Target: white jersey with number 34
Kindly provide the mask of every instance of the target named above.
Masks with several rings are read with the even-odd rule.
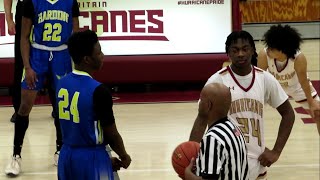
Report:
[[[264,132],[264,122],[263,115],[264,104],[267,103],[273,107],[276,108],[286,101],[288,97],[278,82],[270,73],[253,66],[251,73],[245,76],[240,76],[232,72],[230,65],[220,70],[209,78],[206,84],[211,83],[222,83],[231,89],[232,101],[229,113],[229,118],[236,124],[237,124],[242,131],[245,137],[248,153],[248,157],[257,159],[264,150],[265,149]]]

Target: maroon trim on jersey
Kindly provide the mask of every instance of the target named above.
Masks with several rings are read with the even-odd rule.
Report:
[[[229,70],[226,68],[224,70],[219,73],[220,74],[222,74],[226,72],[227,71]]]
[[[286,63],[283,68],[279,70],[278,65],[277,67],[276,59],[274,59],[274,63],[276,67],[276,69],[279,73],[284,70],[287,66],[289,61],[289,59],[287,59]]]
[[[253,66],[256,71],[260,72],[264,72],[265,71],[261,69],[254,66]]]
[[[303,99],[305,100],[295,101],[298,103],[306,102],[307,100],[308,99]],[[315,94],[312,98],[314,99],[318,94]]]
[[[240,88],[246,92],[250,90],[252,87],[255,81],[255,69],[252,65],[252,72],[250,73],[253,73],[252,80],[250,84],[247,88],[245,88],[242,86],[241,85],[235,77],[232,71],[228,65],[227,69],[231,75],[231,76],[236,83]]]

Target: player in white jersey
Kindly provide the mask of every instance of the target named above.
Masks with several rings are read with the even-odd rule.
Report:
[[[315,89],[310,81],[308,77],[307,70],[307,61],[305,56],[300,50],[300,45],[302,41],[300,34],[293,28],[287,25],[284,26],[280,25],[275,25],[270,28],[264,35],[265,43],[267,47],[260,51],[258,59],[258,67],[268,71],[278,80],[282,87],[288,95],[292,97],[295,101],[301,104],[304,109],[306,109],[317,124],[318,132],[320,135],[320,106],[319,97]]]
[[[288,97],[275,78],[271,74],[251,65],[251,59],[254,53],[255,45],[252,37],[247,31],[234,31],[228,37],[226,43],[226,51],[232,62],[230,66],[224,67],[209,78],[206,84],[211,83],[222,83],[231,89],[232,101],[229,113],[229,117],[233,122],[239,126],[245,136],[248,154],[250,180],[261,179],[266,179],[266,167],[268,167],[277,161],[285,145],[293,127],[295,117],[294,112],[288,100]],[[277,138],[274,146],[271,150],[265,147],[264,134],[264,124],[263,111],[265,102],[269,104],[276,109],[282,117]],[[199,142],[206,128],[205,120],[198,115],[191,131],[190,140]]]

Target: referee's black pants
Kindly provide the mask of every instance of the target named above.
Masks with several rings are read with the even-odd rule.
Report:
[[[22,6],[22,2],[21,4],[19,0],[16,7],[15,23],[16,25],[16,30],[14,48],[14,57],[15,55],[14,62],[14,80],[13,87],[11,87],[11,89],[12,103],[16,114],[18,111],[20,106],[21,100],[21,82],[23,70],[23,61],[21,55],[20,46],[21,32]]]

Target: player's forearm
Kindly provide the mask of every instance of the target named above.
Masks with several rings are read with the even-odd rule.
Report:
[[[20,46],[21,50],[21,54],[23,61],[24,67],[25,69],[30,68],[31,68],[29,60],[30,56],[30,45],[29,38],[27,37],[21,37],[21,43],[20,41],[21,45]]]
[[[282,151],[290,135],[295,119],[295,115],[291,106],[287,100],[285,103],[288,103],[287,108],[285,109],[280,113],[282,117],[282,119],[280,123],[277,139],[275,144],[273,150],[281,154]]]
[[[310,87],[309,80],[305,80],[301,82],[300,83],[302,88],[306,96],[308,104],[311,105],[312,101],[313,101],[313,97],[312,96]]]
[[[78,17],[74,17],[73,20],[73,33],[76,32],[78,32],[80,29],[79,25],[79,21]]]
[[[4,0],[4,7],[6,20],[7,22],[12,21],[13,21],[13,16],[11,12],[12,6],[12,0]]]
[[[126,156],[127,154],[127,153],[124,146],[123,140],[120,134],[119,133],[113,137],[110,141],[109,144],[110,146],[116,154],[118,154],[120,158]]]
[[[195,121],[192,129],[190,135],[189,140],[192,141],[200,142],[202,139],[202,138],[207,126],[207,120],[203,118],[198,115]]]

